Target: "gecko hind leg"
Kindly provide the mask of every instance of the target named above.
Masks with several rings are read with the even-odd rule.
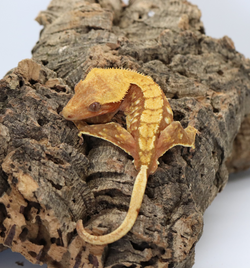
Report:
[[[190,126],[184,129],[180,123],[181,122],[173,121],[170,125],[165,128],[160,134],[159,138],[156,145],[156,152],[155,159],[157,159],[161,156],[167,151],[173,147],[177,145],[181,145],[183,146],[195,148],[195,137],[198,132],[194,127]],[[151,173],[153,173],[156,169],[158,164],[154,163],[153,162],[153,167]]]

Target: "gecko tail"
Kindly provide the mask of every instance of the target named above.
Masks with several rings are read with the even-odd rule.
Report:
[[[135,181],[133,190],[130,203],[128,212],[124,220],[120,226],[115,230],[109,234],[98,236],[92,235],[87,232],[84,228],[81,220],[78,221],[76,227],[79,236],[85,241],[91,244],[99,245],[103,245],[112,243],[120,239],[130,231],[134,224],[137,218],[141,205],[146,187],[147,181],[147,172],[148,166],[142,165],[138,174]]]

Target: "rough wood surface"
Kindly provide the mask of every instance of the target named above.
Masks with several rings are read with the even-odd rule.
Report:
[[[128,7],[118,1],[106,0],[99,1],[53,0],[46,11],[40,13],[36,20],[45,26],[33,51],[33,60],[24,60],[0,81],[0,159],[1,163],[0,178],[0,243],[24,255],[29,261],[39,264],[45,263],[52,267],[139,267],[189,268],[193,266],[195,245],[202,233],[204,211],[226,184],[229,172],[243,169],[249,166],[249,145],[250,83],[250,62],[235,50],[233,43],[227,36],[217,40],[205,35],[198,8],[186,1],[176,0],[133,0]],[[138,219],[130,232],[120,240],[105,247],[89,246],[76,235],[75,222],[81,218],[89,229],[96,233],[107,233],[119,226],[127,211],[136,171],[130,157],[120,149],[107,142],[92,138],[79,139],[75,126],[61,117],[60,112],[72,95],[74,86],[93,67],[116,67],[130,68],[151,76],[161,87],[169,99],[176,120],[181,121],[184,128],[191,120],[200,133],[196,139],[195,151],[181,147],[173,148],[162,157],[157,172],[149,178],[146,192]],[[118,114],[114,120],[124,123],[124,115]],[[241,158],[237,157],[240,151]]]

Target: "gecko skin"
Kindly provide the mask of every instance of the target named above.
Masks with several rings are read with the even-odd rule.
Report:
[[[184,130],[179,121],[173,121],[173,114],[169,102],[160,87],[155,83],[151,77],[143,75],[131,70],[119,69],[101,69],[95,68],[90,71],[85,80],[78,83],[75,88],[75,94],[64,108],[62,114],[65,119],[73,121],[80,131],[79,135],[84,134],[100,138],[108,141],[118,146],[133,157],[135,167],[138,172],[134,185],[128,212],[123,222],[117,229],[110,233],[102,236],[97,236],[89,234],[84,228],[81,220],[78,221],[76,226],[79,236],[88,243],[99,245],[109,244],[121,238],[131,229],[135,222],[139,212],[145,191],[148,176],[156,171],[158,164],[158,158],[173,146],[180,145],[195,148],[194,144],[197,131],[194,127],[189,126]],[[107,123],[114,115],[119,110],[123,111],[126,116],[127,131],[116,122]],[[89,125],[78,120],[84,120],[90,123],[97,123],[99,124]]]

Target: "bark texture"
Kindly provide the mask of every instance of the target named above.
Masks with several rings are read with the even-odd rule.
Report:
[[[139,267],[189,268],[193,266],[195,245],[202,233],[204,211],[227,182],[229,172],[249,168],[250,118],[250,62],[235,50],[232,40],[226,36],[217,40],[205,35],[199,8],[184,0],[133,0],[128,7],[117,0],[86,1],[68,0],[52,0],[47,10],[38,14],[37,21],[44,26],[39,40],[33,50],[33,60],[23,60],[1,80],[0,85],[0,195],[0,243],[22,254],[30,261],[38,264],[47,263],[49,267],[108,267],[112,268]],[[75,222],[82,218],[86,226],[95,234],[109,233],[120,225],[126,214],[136,173],[131,158],[120,149],[107,142],[88,137],[78,138],[76,128],[60,116],[60,112],[72,95],[74,86],[94,67],[130,68],[151,76],[162,88],[169,100],[174,113],[174,119],[180,121],[185,128],[190,121],[199,130],[195,150],[179,146],[171,149],[159,160],[160,164],[156,173],[149,177],[146,192],[138,219],[130,232],[120,240],[104,247],[88,245],[78,237],[75,228]],[[124,116],[118,113],[114,119],[124,125]]]

